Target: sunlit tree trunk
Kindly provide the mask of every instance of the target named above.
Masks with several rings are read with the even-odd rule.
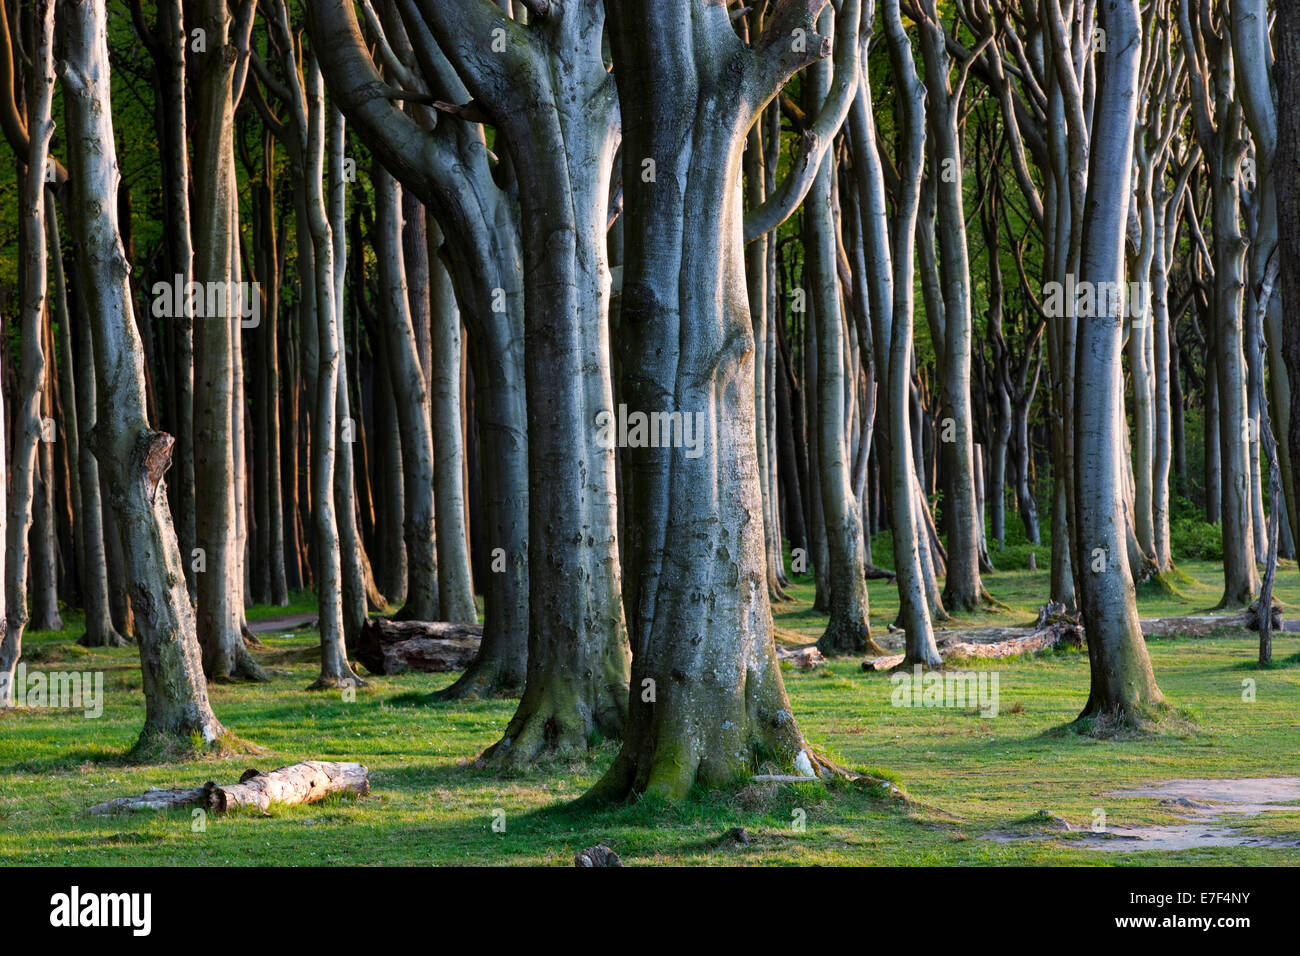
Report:
[[[205,672],[211,680],[266,678],[244,645],[241,629],[244,600],[244,559],[237,508],[235,346],[243,295],[232,272],[232,244],[237,227],[232,98],[236,52],[230,41],[231,18],[224,0],[205,0],[199,10],[199,21],[206,34],[206,52],[199,57],[200,82],[195,120],[194,181],[195,200],[194,277],[203,292],[202,311],[194,320],[194,418],[195,452],[197,624]],[[225,309],[214,313],[209,307],[219,300]]]
[[[747,296],[742,232],[741,157],[748,129],[791,73],[830,51],[830,42],[813,29],[822,2],[782,4],[751,48],[737,38],[725,7],[696,0],[624,0],[607,4],[623,119],[626,253],[621,314],[628,403],[701,415],[704,439],[699,457],[687,457],[683,448],[634,448],[631,461],[633,539],[627,543],[629,625],[634,653],[630,718],[622,749],[592,796],[617,800],[641,793],[680,799],[696,784],[724,785],[751,771],[759,756],[810,775],[819,768],[793,718],[775,657],[762,525],[753,395],[754,343]],[[807,48],[796,53],[789,41],[796,27],[807,39]],[[656,181],[642,180],[646,159],[654,160]]]
[[[1091,719],[1097,732],[1144,721],[1163,700],[1154,678],[1137,615],[1136,595],[1127,557],[1122,458],[1123,401],[1122,348],[1125,266],[1124,245],[1137,107],[1140,21],[1137,0],[1115,0],[1102,6],[1102,24],[1107,36],[1095,109],[1095,132],[1083,220],[1080,280],[1122,290],[1099,304],[1096,316],[1079,317],[1076,381],[1091,384],[1077,394],[1075,409],[1077,538],[1075,553],[1080,602],[1091,667],[1090,697],[1080,717]]]
[[[103,198],[115,196],[119,179],[113,133],[104,4],[75,0],[60,7],[65,58],[61,68],[70,152],[71,230],[87,312],[92,326],[99,412],[92,439],[123,546],[125,576],[134,598],[146,713],[139,746],[142,750],[188,751],[197,740],[211,747],[227,734],[209,707],[194,619],[163,483],[173,444],[171,436],[151,430],[146,415],[143,352],[134,321],[127,266],[118,225],[116,204]]]
[[[13,447],[10,465],[12,488],[7,500],[4,633],[0,645],[0,709],[13,705],[13,679],[22,651],[22,640],[28,621],[29,530],[32,524],[38,447],[42,437],[41,402],[47,367],[44,332],[48,274],[45,217],[56,213],[46,207],[46,162],[54,126],[51,116],[54,81],[54,0],[41,0],[35,5],[31,38],[32,61],[29,73],[27,123],[29,147],[20,179],[21,321],[21,368],[13,428]]]

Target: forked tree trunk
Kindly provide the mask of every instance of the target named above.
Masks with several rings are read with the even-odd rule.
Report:
[[[127,264],[118,228],[116,203],[104,199],[115,196],[119,179],[112,126],[105,6],[90,0],[73,0],[62,5],[64,62],[61,66],[71,169],[71,228],[93,339],[100,414],[90,442],[96,450],[124,551],[125,575],[134,599],[146,711],[139,748],[189,751],[196,740],[211,748],[227,734],[209,707],[192,610],[163,483],[174,440],[150,429],[146,415],[143,352],[133,316]]]
[[[626,254],[621,313],[630,403],[703,416],[703,454],[694,458],[675,448],[634,448],[631,461],[633,540],[628,542],[629,620],[634,656],[630,719],[619,756],[591,794],[598,799],[622,799],[641,793],[680,799],[696,784],[724,786],[753,771],[756,761],[767,758],[811,776],[818,766],[793,718],[775,656],[761,515],[753,400],[754,345],[745,280],[740,183],[741,155],[749,126],[791,73],[830,50],[813,26],[822,2],[781,5],[751,52],[736,38],[725,7],[693,0],[670,5],[648,0],[625,0],[607,5],[623,115]],[[647,183],[641,176],[643,159],[654,158],[657,180]],[[807,49],[796,52],[789,41],[797,27],[807,39]]]
[[[514,201],[496,184],[476,127],[448,120],[439,123],[431,138],[416,122],[389,102],[375,99],[368,93],[379,77],[351,7],[322,5],[307,8],[313,35],[334,96],[398,179],[429,205],[452,240],[446,245],[453,281],[469,335],[476,393],[475,419],[484,453],[481,468],[488,571],[484,585],[484,638],[478,659],[441,697],[471,697],[516,691],[524,684],[528,627],[528,443],[524,392],[522,258]],[[464,102],[470,97],[453,74],[424,78],[445,101]],[[422,25],[411,34],[426,50],[431,39],[412,0],[398,2],[403,21]],[[475,188],[464,189],[466,176]]]
[[[1081,610],[1091,666],[1090,694],[1080,719],[1091,719],[1099,732],[1115,725],[1137,724],[1154,715],[1163,698],[1155,682],[1137,614],[1135,590],[1126,553],[1122,451],[1123,402],[1122,367],[1123,300],[1109,300],[1096,316],[1079,319],[1076,380],[1093,386],[1079,391],[1075,407],[1077,539],[1075,553]],[[1116,0],[1102,7],[1102,24],[1107,36],[1096,105],[1096,130],[1084,214],[1080,281],[1115,284],[1113,288],[1123,288],[1125,227],[1137,104],[1139,15],[1137,0]]]
[[[501,740],[483,755],[487,761],[522,765],[550,752],[586,752],[594,738],[618,736],[626,720],[628,648],[621,594],[612,432],[600,427],[600,415],[614,412],[608,344],[609,272],[606,257],[609,185],[618,129],[615,89],[600,52],[604,18],[597,0],[584,0],[548,10],[524,30],[489,5],[418,4],[442,47],[475,98],[491,114],[502,132],[518,179],[523,241],[529,453],[529,623],[528,676],[520,706]],[[496,59],[484,60],[481,39],[496,30],[506,34],[505,48]]]

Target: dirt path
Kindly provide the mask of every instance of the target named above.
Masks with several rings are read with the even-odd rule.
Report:
[[[979,838],[1002,843],[1051,839],[1073,848],[1125,852],[1153,850],[1168,851],[1217,847],[1300,847],[1300,840],[1254,835],[1235,827],[1211,825],[1230,815],[1247,819],[1271,811],[1296,809],[1296,801],[1300,801],[1300,777],[1270,778],[1179,779],[1103,794],[1111,798],[1160,798],[1157,806],[1188,822],[1179,824],[1138,827],[1106,827],[1082,837],[1063,837],[1056,833],[1023,834],[1004,831],[992,831]]]
[[[302,625],[315,622],[318,618],[317,613],[300,613],[286,616],[268,618],[248,622],[249,630],[256,634],[283,633],[292,631]]]

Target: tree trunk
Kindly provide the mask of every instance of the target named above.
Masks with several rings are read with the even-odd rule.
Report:
[[[1274,165],[1277,188],[1280,256],[1284,266],[1281,270],[1281,294],[1284,314],[1293,317],[1282,324],[1281,349],[1290,382],[1300,383],[1300,322],[1293,321],[1300,308],[1300,271],[1293,267],[1300,259],[1300,4],[1282,4],[1277,7],[1274,40],[1276,60],[1274,73],[1277,90],[1278,139]],[[1300,384],[1291,387],[1288,431],[1291,474],[1300,478]],[[1292,526],[1300,529],[1300,500],[1291,511]],[[1296,531],[1296,543],[1300,547],[1300,530]]]
[[[469,553],[464,484],[465,464],[462,435],[462,363],[461,318],[449,273],[438,253],[443,241],[441,230],[431,221],[427,227],[430,313],[430,415],[433,439],[438,591],[441,620],[475,624],[477,618]]]
[[[484,754],[484,760],[523,765],[548,752],[585,752],[595,738],[620,734],[626,716],[628,651],[619,569],[613,445],[601,433],[599,416],[614,410],[608,350],[609,271],[606,260],[609,185],[617,130],[615,90],[600,53],[603,24],[599,3],[586,0],[549,11],[523,31],[488,4],[456,9],[440,4],[420,3],[436,37],[477,101],[485,106],[504,135],[518,180],[522,230],[529,452],[529,615],[528,676],[520,706],[501,740]],[[506,72],[482,61],[480,37],[513,26],[505,51]],[[563,69],[553,58],[566,49]]]
[[[924,529],[918,527],[916,506],[918,481],[914,467],[910,409],[912,332],[914,304],[914,251],[924,150],[924,90],[917,74],[909,38],[905,33],[897,0],[886,0],[882,15],[900,107],[900,189],[891,239],[887,222],[887,206],[875,134],[870,92],[865,83],[855,122],[856,143],[865,167],[864,225],[872,250],[872,313],[878,324],[877,341],[888,341],[888,361],[879,364],[889,370],[888,397],[890,498],[896,575],[900,601],[900,619],[905,632],[905,663],[909,666],[941,666],[934,638],[923,570],[923,553],[929,551]]]
[[[927,118],[932,160],[942,167],[930,171],[936,177],[937,229],[943,300],[943,350],[941,364],[943,379],[943,407],[948,418],[941,429],[946,477],[944,513],[948,533],[948,559],[943,600],[948,611],[974,609],[989,600],[980,578],[979,546],[983,515],[976,509],[970,378],[972,332],[970,278],[963,198],[963,165],[959,128],[962,105],[960,91],[950,90],[950,70],[944,35],[933,0],[922,0],[921,45],[927,76]]]
[[[452,241],[446,246],[454,284],[468,331],[476,391],[475,412],[483,454],[480,464],[489,573],[484,583],[485,633],[481,651],[473,666],[440,696],[454,698],[507,693],[522,686],[527,652],[528,618],[528,443],[524,378],[521,250],[513,199],[497,185],[481,144],[479,127],[447,120],[438,124],[432,136],[399,109],[370,95],[373,82],[380,81],[351,7],[322,5],[307,8],[314,37],[335,97],[396,177],[432,209]],[[466,102],[470,96],[454,77],[439,76],[431,85],[445,101]],[[399,0],[403,22],[424,23],[411,0]],[[466,176],[475,186],[465,190]]]
[[[37,448],[38,464],[34,493],[33,520],[29,543],[32,553],[31,583],[32,629],[42,631],[61,631],[64,625],[58,609],[59,593],[59,555],[55,509],[55,492],[56,478],[54,446],[56,440],[54,394],[56,372],[52,373],[55,355],[48,299],[42,326],[43,352],[47,360],[46,382],[41,390],[40,427],[40,441]],[[44,219],[57,217],[53,205],[47,201]],[[53,256],[59,254],[54,246]]]
[[[194,322],[194,435],[197,554],[197,627],[206,675],[212,680],[265,680],[265,676],[245,646],[241,630],[244,602],[244,559],[237,507],[237,455],[236,407],[243,399],[235,390],[236,338],[244,296],[231,271],[231,250],[237,228],[232,99],[236,50],[229,42],[231,19],[225,0],[206,0],[200,7],[200,21],[208,36],[207,51],[200,56],[200,80],[195,121],[194,178],[197,230],[194,243],[194,275],[205,300]],[[217,312],[210,309],[215,298],[225,306]]]
[[[118,227],[116,205],[103,199],[115,195],[119,179],[111,119],[105,8],[97,2],[71,2],[62,6],[66,60],[61,66],[70,145],[72,232],[88,314],[92,327],[100,414],[90,440],[100,463],[124,551],[126,578],[134,595],[146,712],[138,750],[188,751],[197,739],[211,748],[227,734],[209,707],[194,619],[165,492],[159,494],[173,443],[171,436],[151,430],[146,417],[143,351],[133,317],[127,265]]]
[[[827,540],[830,619],[817,647],[826,655],[859,654],[866,650],[870,638],[864,543],[860,509],[851,482],[849,452],[846,442],[845,360],[848,344],[836,265],[837,235],[833,205],[835,201],[833,156],[825,156],[808,196],[804,234],[812,284],[818,348],[817,407],[818,456],[814,465],[819,469],[822,509]],[[804,81],[812,86],[817,103],[826,97],[830,86],[830,64],[825,62],[812,66]],[[834,21],[828,14],[823,14],[823,25]]]
[[[173,809],[186,806],[198,806],[218,814],[242,807],[250,807],[266,815],[271,806],[288,806],[313,803],[332,795],[345,794],[359,797],[369,793],[368,769],[357,763],[308,761],[264,773],[250,768],[243,773],[238,784],[219,787],[210,781],[199,788],[173,789],[151,788],[140,796],[116,798],[91,807],[88,813],[105,814]]]
[[[407,570],[406,599],[400,618],[424,621],[439,620],[439,588],[435,548],[434,475],[433,448],[428,415],[426,385],[420,364],[403,275],[404,260],[401,239],[400,188],[378,163],[372,173],[376,197],[376,254],[381,294],[379,310],[387,346],[387,358],[402,440],[404,538]]]
[[[1163,700],[1154,678],[1138,620],[1135,591],[1126,554],[1122,452],[1123,398],[1122,375],[1123,291],[1099,304],[1096,316],[1079,319],[1075,380],[1093,384],[1078,394],[1075,406],[1077,540],[1075,554],[1080,602],[1091,667],[1090,697],[1079,718],[1091,720],[1094,731],[1105,732],[1151,718]],[[1102,24],[1107,36],[1096,103],[1096,123],[1084,213],[1080,280],[1124,290],[1124,248],[1135,121],[1138,107],[1139,15],[1137,0],[1116,0],[1102,7]]]
[[[47,292],[47,255],[45,216],[56,212],[46,208],[45,178],[47,158],[54,125],[51,116],[53,92],[54,0],[40,0],[33,11],[31,45],[33,59],[27,94],[29,145],[26,165],[20,175],[21,185],[21,372],[13,425],[12,490],[9,496],[5,545],[8,557],[4,580],[5,600],[5,624],[0,646],[0,710],[13,705],[13,678],[21,656],[23,635],[28,622],[28,536],[32,523],[38,447],[42,438],[41,401],[47,366],[43,337]]]
[[[704,440],[699,458],[671,448],[633,448],[631,476],[634,537],[627,546],[629,626],[635,651],[629,724],[619,756],[591,794],[595,799],[623,799],[641,792],[672,799],[683,797],[694,785],[729,785],[765,758],[810,776],[819,768],[792,716],[774,650],[762,524],[754,410],[754,344],[745,279],[740,181],[741,156],[748,128],[791,72],[829,51],[830,43],[813,29],[821,3],[780,6],[750,54],[736,37],[724,6],[694,2],[678,7],[645,0],[624,0],[607,6],[623,116],[626,250],[622,311],[628,399],[640,407],[664,407],[701,416]],[[788,38],[797,26],[808,37],[808,53],[789,53]],[[643,157],[655,157],[657,183],[642,180]],[[842,8],[856,26],[857,2]]]

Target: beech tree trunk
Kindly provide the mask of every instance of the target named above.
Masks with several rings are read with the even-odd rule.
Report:
[[[369,793],[368,769],[359,763],[307,761],[265,773],[250,768],[243,773],[238,784],[222,786],[209,782],[198,788],[171,789],[151,788],[140,796],[115,798],[93,806],[87,811],[93,814],[105,814],[172,809],[185,806],[199,806],[218,814],[241,807],[251,807],[265,814],[272,805],[286,806],[313,803],[335,794],[345,794],[359,797]]]
[[[88,316],[92,326],[100,414],[90,440],[100,463],[124,553],[125,573],[135,604],[146,714],[138,748],[188,751],[196,739],[211,748],[227,734],[209,707],[194,619],[163,483],[173,444],[171,436],[151,430],[147,421],[143,352],[133,316],[127,264],[118,228],[116,203],[103,199],[115,195],[119,179],[110,110],[111,95],[104,5],[90,0],[72,0],[61,7],[65,60],[61,65],[71,169],[71,229]]]
[[[243,293],[231,270],[231,251],[237,229],[233,129],[233,85],[237,51],[230,41],[231,18],[225,0],[204,0],[199,9],[199,21],[207,36],[206,52],[200,55],[193,173],[195,201],[194,277],[204,291],[204,312],[194,319],[194,402],[196,534],[197,627],[206,675],[212,680],[265,680],[265,676],[245,646],[241,630],[244,604],[244,556],[237,513],[236,406],[242,403],[242,392],[235,391],[236,337],[239,330]],[[214,314],[205,309],[216,299],[213,290],[224,290],[225,310]]]
[[[400,463],[402,467],[404,528],[407,576],[406,599],[400,618],[427,621],[439,620],[439,588],[435,550],[434,477],[433,447],[427,409],[428,396],[416,344],[403,273],[404,260],[401,239],[400,188],[377,163],[372,173],[376,200],[376,256],[381,294],[380,317],[385,326],[384,338],[388,349],[387,358],[402,440]]]
[[[1243,327],[1246,244],[1240,225],[1239,172],[1245,149],[1242,106],[1235,92],[1232,49],[1225,37],[1214,37],[1212,24],[1201,21],[1202,9],[1190,7],[1189,0],[1179,0],[1179,20],[1191,80],[1194,128],[1210,170],[1214,260],[1212,320],[1213,324],[1218,420],[1225,590],[1220,607],[1247,606],[1257,597],[1259,587],[1253,519],[1250,451],[1254,429],[1249,413]],[[1207,51],[1206,37],[1213,41],[1207,48],[1218,53],[1212,61]]]
[[[963,197],[963,161],[959,128],[963,87],[951,88],[949,56],[934,0],[921,0],[921,48],[926,69],[927,121],[932,162],[938,166],[929,172],[936,180],[937,217],[936,222],[943,301],[941,367],[945,416],[941,431],[947,480],[943,507],[948,536],[948,563],[943,595],[944,606],[950,610],[970,610],[989,600],[980,577],[980,541],[984,518],[977,506],[974,481],[973,422],[970,393],[972,329],[970,275]]]
[[[864,540],[860,509],[851,483],[849,449],[846,442],[845,363],[848,341],[837,270],[837,233],[834,211],[835,195],[832,157],[825,156],[811,189],[805,214],[805,244],[809,258],[817,333],[818,365],[817,404],[818,455],[815,464],[820,470],[821,501],[827,540],[830,619],[817,647],[826,655],[859,654],[866,650],[870,635]],[[830,92],[831,74],[829,61],[812,66],[805,78],[819,102]],[[823,14],[823,33],[834,18]]]
[[[725,785],[752,771],[760,756],[812,776],[822,763],[811,754],[790,711],[774,650],[758,474],[753,392],[754,342],[745,280],[740,185],[741,156],[748,128],[792,72],[830,52],[830,42],[813,28],[822,2],[781,4],[750,49],[734,33],[725,7],[700,1],[625,0],[607,5],[623,118],[626,257],[621,310],[629,402],[704,416],[703,454],[693,459],[674,447],[632,449],[632,527],[641,529],[627,545],[629,626],[634,652],[630,719],[619,756],[591,794],[595,799],[622,799],[641,793],[680,799],[696,784]],[[807,49],[795,53],[789,40],[796,27],[807,37]],[[642,161],[655,159],[656,182],[642,179]]]
[[[1291,388],[1288,431],[1291,474],[1300,477],[1300,323],[1293,320],[1300,311],[1300,271],[1293,267],[1300,259],[1300,5],[1283,3],[1277,6],[1274,39],[1277,109],[1277,146],[1274,160],[1279,222],[1279,253],[1284,266],[1280,271],[1280,288],[1284,314],[1293,318],[1282,325],[1281,350],[1290,381],[1298,386]],[[1293,526],[1300,529],[1300,511],[1299,507],[1290,511]],[[1296,540],[1300,547],[1300,530],[1296,531]],[[1280,416],[1278,430],[1282,429]]]
[[[1154,715],[1163,698],[1154,678],[1137,616],[1136,595],[1127,557],[1122,451],[1123,403],[1122,370],[1123,292],[1097,309],[1098,315],[1079,318],[1075,380],[1092,384],[1078,394],[1075,407],[1077,543],[1075,553],[1081,610],[1091,666],[1090,694],[1080,719],[1089,718],[1097,732],[1139,723]],[[1102,6],[1102,24],[1107,36],[1106,52],[1102,52],[1095,129],[1082,232],[1081,282],[1112,283],[1104,288],[1124,289],[1124,248],[1135,122],[1137,113],[1140,20],[1137,0],[1115,0]]]
[[[924,91],[916,70],[910,40],[905,33],[897,0],[885,0],[882,16],[896,87],[899,92],[901,127],[899,166],[902,175],[891,240],[886,220],[886,202],[875,141],[869,90],[864,82],[862,122],[865,126],[857,140],[869,173],[865,224],[873,249],[872,315],[879,316],[879,340],[888,331],[888,394],[890,457],[890,498],[901,624],[905,631],[905,665],[941,666],[926,596],[922,553],[930,550],[917,521],[918,480],[914,468],[910,410],[911,352],[914,300],[914,252],[924,150]]]
[[[45,215],[55,215],[54,209],[47,210],[45,180],[47,156],[54,126],[51,116],[53,92],[54,0],[40,0],[33,12],[32,61],[29,78],[27,124],[29,147],[21,179],[21,367],[11,463],[12,491],[9,495],[5,546],[8,554],[4,580],[5,602],[4,634],[0,644],[0,709],[13,705],[13,679],[22,651],[22,640],[28,621],[29,531],[32,525],[38,447],[42,437],[41,402],[47,367],[44,330],[47,293],[47,254]]]
[[[430,416],[433,433],[434,475],[438,585],[440,620],[474,624],[477,620],[470,563],[465,495],[465,462],[462,435],[462,360],[461,319],[450,275],[439,254],[444,238],[434,222],[427,228],[430,314]]]
[[[453,698],[507,693],[522,688],[526,667],[528,624],[528,454],[523,349],[522,253],[513,200],[497,185],[476,126],[448,120],[438,123],[432,135],[390,102],[374,99],[368,91],[380,80],[351,7],[322,5],[307,8],[312,30],[334,96],[398,180],[428,205],[452,239],[446,247],[457,298],[466,322],[476,390],[475,416],[483,449],[481,476],[489,572],[484,583],[484,641],[477,661],[441,696]],[[397,2],[403,22],[426,59],[446,64],[413,0]],[[421,77],[444,101],[465,102],[470,96],[451,69]],[[466,175],[475,186],[464,189]]]
[[[617,117],[615,89],[600,52],[604,18],[597,0],[581,0],[534,17],[525,30],[488,4],[450,5],[421,0],[419,9],[478,105],[487,110],[502,133],[518,180],[524,275],[525,354],[529,448],[529,614],[528,675],[520,707],[501,740],[484,754],[484,760],[523,765],[548,752],[585,752],[595,738],[618,736],[626,718],[628,649],[621,593],[613,444],[602,435],[597,416],[614,412],[608,342],[609,272],[606,259],[609,185],[616,143]],[[496,30],[506,31],[500,63],[482,60],[482,42]]]

